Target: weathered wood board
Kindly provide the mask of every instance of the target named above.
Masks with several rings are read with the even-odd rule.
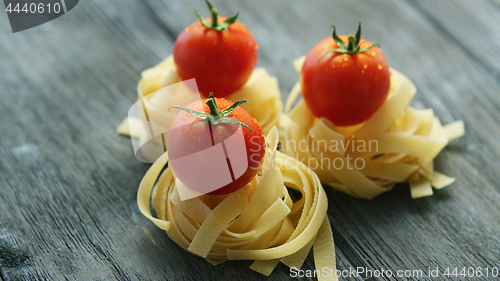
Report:
[[[6,13],[0,13],[0,277],[6,280],[290,280],[290,271],[285,265],[278,266],[269,278],[248,269],[250,262],[230,262],[214,267],[207,262],[184,251],[139,213],[136,204],[136,187],[149,166],[135,160],[129,139],[116,135],[115,129],[136,99],[135,88],[141,71],[154,65],[171,53],[175,37],[196,18],[185,1],[83,0],[69,13],[49,23],[15,34],[11,33]],[[298,77],[292,65],[294,59],[305,54],[317,41],[331,34],[330,24],[335,24],[340,33],[354,33],[358,20],[363,20],[363,33],[366,38],[380,43],[390,66],[404,73],[416,84],[418,92],[411,105],[419,108],[430,107],[445,124],[459,118],[465,121],[466,135],[450,144],[434,163],[437,170],[457,178],[455,183],[427,198],[412,200],[407,185],[401,185],[372,201],[354,199],[326,188],[329,199],[329,216],[335,238],[338,268],[342,270],[359,267],[377,270],[425,270],[425,277],[393,278],[374,277],[368,280],[498,280],[493,277],[427,277],[427,269],[464,268],[500,268],[500,123],[500,2],[493,0],[418,1],[414,0],[336,1],[243,1],[213,0],[221,14],[233,14],[239,9],[241,20],[252,30],[259,45],[259,64],[278,78],[284,99]],[[203,15],[208,15],[201,1],[192,2]],[[302,269],[315,269],[311,255]]]

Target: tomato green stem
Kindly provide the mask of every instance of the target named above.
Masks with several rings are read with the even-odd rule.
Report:
[[[205,103],[208,105],[210,112],[211,115],[216,116],[222,116],[221,112],[218,107],[212,93],[211,93],[209,97]]]
[[[211,14],[212,22],[212,28],[216,28],[218,25],[218,11],[217,9],[212,7],[210,10]]]
[[[228,17],[227,19],[220,23],[218,21],[218,10],[212,6],[208,0],[205,0],[206,3],[211,14],[211,24],[205,22],[201,17],[198,12],[194,9],[193,9],[197,18],[204,27],[218,31],[227,31],[227,28],[236,21],[239,14],[239,12],[237,12],[235,16],[231,17]]]
[[[209,108],[210,113],[202,112],[198,111],[184,107],[177,106],[173,106],[168,109],[175,108],[180,109],[188,113],[205,121],[208,125],[229,124],[229,123],[239,125],[244,127],[248,129],[252,132],[254,131],[244,123],[236,119],[229,116],[236,108],[247,101],[246,99],[239,100],[227,108],[223,110],[219,110],[215,99],[212,92],[209,97],[205,103]]]
[[[333,32],[332,36],[338,47],[339,48],[328,50],[320,59],[327,55],[328,53],[332,53],[355,54],[367,51],[375,47],[380,47],[380,44],[376,43],[368,47],[364,48],[360,48],[361,32],[361,21],[359,21],[358,29],[355,35],[349,35],[347,44],[337,35],[336,31],[336,27],[332,24]]]
[[[348,37],[348,42],[347,51],[353,52],[357,46],[356,44],[355,46],[356,38],[356,37],[352,35],[351,35],[349,36]]]

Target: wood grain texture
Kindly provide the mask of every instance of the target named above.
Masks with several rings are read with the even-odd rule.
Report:
[[[129,140],[116,135],[114,130],[135,100],[135,88],[141,71],[152,66],[171,53],[175,37],[195,19],[189,6],[182,1],[83,0],[69,13],[47,24],[16,34],[10,34],[5,14],[0,12],[0,244],[0,277],[7,280],[290,280],[287,266],[279,265],[269,278],[249,270],[249,262],[230,262],[214,267],[205,261],[184,251],[138,212],[135,197],[138,185],[148,166],[135,160]],[[290,90],[298,77],[291,63],[296,58],[305,54],[316,42],[330,34],[329,25],[335,24],[340,33],[354,33],[358,19],[363,21],[363,32],[366,38],[380,43],[390,65],[412,79],[418,90],[412,106],[433,108],[444,124],[460,118],[466,123],[466,136],[451,143],[434,162],[437,170],[457,178],[453,185],[428,198],[411,200],[407,185],[397,186],[394,190],[371,201],[354,199],[326,188],[329,199],[328,215],[334,232],[339,270],[354,267],[398,270],[455,267],[500,267],[500,189],[499,185],[500,155],[500,56],[500,3],[495,0],[416,1],[412,0],[338,1],[245,1],[213,0],[222,15],[241,11],[241,21],[251,29],[259,45],[259,64],[278,77],[283,96]],[[438,278],[372,278],[368,280],[451,280],[442,276]],[[202,2],[192,3],[204,16],[208,15]],[[311,254],[302,269],[314,269]],[[476,280],[476,278],[450,278],[454,280]],[[480,280],[496,280],[484,277]]]

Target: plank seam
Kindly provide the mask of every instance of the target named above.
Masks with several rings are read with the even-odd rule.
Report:
[[[0,267],[0,281],[6,281],[6,278],[3,271],[1,265]]]
[[[174,43],[177,37],[177,36],[167,24],[161,20],[160,16],[155,11],[155,10],[148,1],[144,1],[143,3],[144,3],[148,11],[152,16],[151,19],[157,24]]]
[[[500,3],[496,2],[497,1],[487,0],[487,2],[491,4],[493,6],[498,9],[500,9]]]
[[[470,51],[465,45],[446,29],[444,25],[440,23],[437,19],[428,12],[421,6],[420,6],[416,0],[407,0],[407,3],[414,7],[416,11],[420,12],[420,13],[426,20],[449,40],[455,44],[461,51],[475,62],[479,64],[479,67],[486,71],[489,75],[490,74],[497,83],[500,84],[500,74],[498,73]]]

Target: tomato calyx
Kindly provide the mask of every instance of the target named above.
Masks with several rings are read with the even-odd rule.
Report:
[[[235,13],[237,14],[232,17],[229,17],[219,24],[218,19],[218,10],[212,6],[210,2],[206,0],[205,1],[211,14],[211,19],[212,19],[211,23],[208,23],[203,20],[197,11],[193,9],[196,15],[196,16],[200,22],[204,27],[218,31],[227,31],[227,28],[236,21],[239,14],[239,12]]]
[[[253,132],[251,128],[244,123],[236,119],[229,116],[236,108],[248,100],[242,99],[237,101],[230,106],[225,109],[221,110],[218,107],[215,99],[212,92],[209,97],[205,103],[209,106],[210,113],[198,111],[186,107],[174,106],[169,108],[176,108],[185,111],[190,114],[203,120],[209,125],[215,126],[221,124],[234,124],[242,126]]]
[[[327,51],[320,59],[327,55],[329,53],[333,53],[354,54],[367,51],[375,47],[380,47],[380,44],[376,43],[368,47],[362,48],[360,47],[361,33],[361,20],[358,25],[358,29],[355,35],[349,35],[347,44],[337,35],[336,31],[336,27],[332,24],[333,32],[332,36],[338,47],[338,48]]]

